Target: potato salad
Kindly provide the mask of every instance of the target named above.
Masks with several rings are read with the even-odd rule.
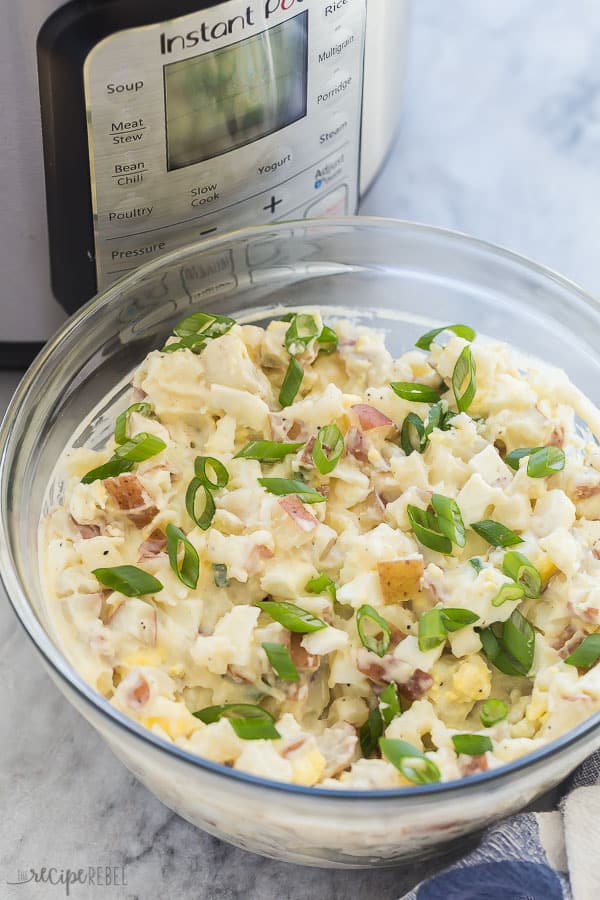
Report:
[[[397,360],[387,351],[383,334],[341,319],[324,322],[318,309],[290,313],[262,328],[210,313],[194,313],[179,324],[162,349],[150,353],[136,372],[105,450],[68,449],[58,465],[63,497],[42,522],[43,579],[56,638],[74,666],[112,705],[155,735],[205,759],[263,778],[315,787],[381,789],[457,779],[503,765],[552,741],[600,709],[600,463],[598,411],[561,371],[458,324],[430,331]]]

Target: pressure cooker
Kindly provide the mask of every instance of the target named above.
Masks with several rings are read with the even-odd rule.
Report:
[[[66,315],[137,266],[183,244],[247,224],[353,213],[382,163],[396,129],[403,72],[408,0],[73,0],[0,0],[0,88],[3,104],[3,131],[0,161],[0,365],[25,364]]]

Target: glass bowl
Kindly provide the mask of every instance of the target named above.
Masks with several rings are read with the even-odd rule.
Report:
[[[161,346],[175,323],[193,310],[212,309],[247,322],[265,323],[289,306],[320,305],[327,317],[343,315],[386,330],[393,355],[410,348],[421,333],[443,323],[463,322],[564,368],[585,392],[600,383],[600,306],[579,288],[555,274],[510,252],[459,234],[409,223],[362,218],[289,223],[243,230],[183,248],[139,269],[82,308],[45,348],[19,386],[0,430],[0,569],[9,599],[56,684],[126,765],[161,801],[198,827],[248,850],[296,863],[345,867],[388,865],[440,852],[441,847],[517,810],[553,787],[600,745],[600,714],[544,748],[499,769],[449,783],[379,791],[325,790],[271,782],[196,757],[158,738],[116,710],[75,672],[54,641],[44,609],[44,590],[38,574],[37,522],[61,485],[48,489],[57,458],[70,442],[98,447],[108,438],[116,412],[123,408],[129,374],[150,350]]]

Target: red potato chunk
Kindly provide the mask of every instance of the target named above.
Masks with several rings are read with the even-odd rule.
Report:
[[[149,524],[158,513],[157,507],[153,505],[137,476],[130,473],[126,473],[117,477],[105,479],[103,483],[108,493],[115,501],[120,509],[128,512],[128,518],[136,525],[141,528]]]
[[[308,510],[305,507],[296,495],[290,494],[279,499],[278,503],[300,529],[305,532],[309,532],[315,529],[319,523],[316,517]]]
[[[364,432],[376,428],[385,427],[389,428],[394,427],[394,423],[390,418],[374,407],[367,404],[357,404],[351,407],[357,417],[360,427]]]
[[[424,562],[421,556],[397,560],[378,562],[377,568],[381,590],[385,603],[392,603],[408,599],[419,591],[424,569]]]

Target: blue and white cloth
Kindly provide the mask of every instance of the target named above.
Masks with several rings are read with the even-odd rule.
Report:
[[[486,830],[478,847],[459,861],[414,888],[401,900],[600,900],[600,752],[589,758],[565,783],[557,811],[518,814]]]

